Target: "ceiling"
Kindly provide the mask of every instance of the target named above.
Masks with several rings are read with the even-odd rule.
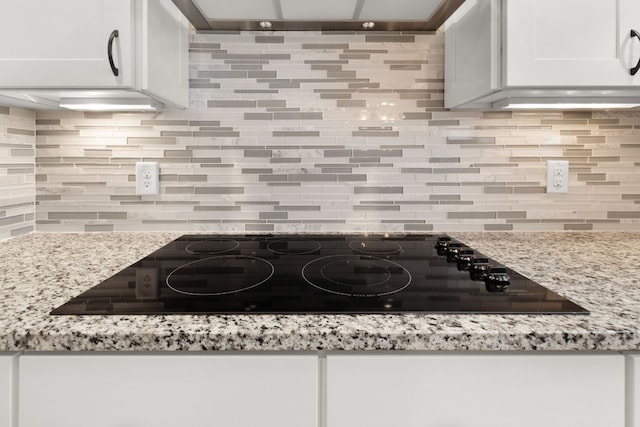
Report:
[[[280,31],[352,31],[357,30],[390,31],[436,31],[452,13],[462,4],[464,0],[285,0],[172,0],[198,30],[204,31],[211,30]],[[362,23],[374,23],[373,28],[366,28],[366,24]]]

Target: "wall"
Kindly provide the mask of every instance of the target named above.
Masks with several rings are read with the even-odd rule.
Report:
[[[452,230],[639,230],[640,111],[598,112],[507,112],[445,111],[443,107],[443,37],[441,33],[416,35],[385,33],[332,34],[289,33],[195,34],[191,46],[191,108],[185,111],[136,114],[37,112],[37,230],[50,231],[198,230],[254,232],[321,231],[375,231],[412,232]],[[141,160],[160,162],[161,194],[157,196],[135,196],[134,163]],[[545,194],[547,159],[570,160],[570,193]]]
[[[35,113],[31,111],[0,106],[0,240],[31,232],[34,228],[35,189],[34,183],[35,171]]]

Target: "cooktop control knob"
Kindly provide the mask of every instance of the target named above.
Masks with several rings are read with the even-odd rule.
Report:
[[[510,284],[510,278],[507,273],[506,268],[502,267],[491,267],[488,271],[484,279],[483,280],[485,283],[487,291],[492,292],[503,292]]]
[[[447,248],[446,252],[447,262],[452,263],[457,262],[459,253],[462,250],[467,248],[462,244],[460,243],[450,243]]]
[[[452,239],[448,237],[439,237],[436,243],[435,247],[439,256],[442,256],[446,254],[446,251],[448,246],[452,241]]]
[[[490,268],[490,266],[488,258],[474,258],[470,266],[469,271],[471,279],[475,281],[482,281]]]
[[[464,248],[458,252],[457,265],[458,270],[465,271],[469,269],[474,258],[474,251],[468,248]]]

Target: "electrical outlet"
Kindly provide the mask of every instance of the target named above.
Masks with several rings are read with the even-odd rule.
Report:
[[[136,195],[154,195],[159,193],[159,181],[158,162],[136,162]]]
[[[567,193],[568,189],[569,161],[553,161],[549,160],[547,163],[547,193]]]

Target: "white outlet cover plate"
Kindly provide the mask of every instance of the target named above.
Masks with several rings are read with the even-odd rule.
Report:
[[[136,162],[136,195],[154,195],[159,194],[159,170],[157,162]]]
[[[564,160],[547,160],[547,193],[568,193],[569,168],[569,162]]]

